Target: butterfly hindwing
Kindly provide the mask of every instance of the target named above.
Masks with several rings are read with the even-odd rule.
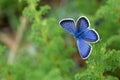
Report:
[[[82,34],[81,33],[81,37],[85,40],[89,42],[97,42],[99,40],[99,36],[97,32],[93,29],[90,29],[88,30]]]
[[[87,43],[87,42],[82,39],[77,39],[77,44],[80,55],[83,59],[87,59],[88,58],[90,54],[92,49],[91,45]]]
[[[85,31],[90,25],[89,21],[86,17],[82,16],[83,17],[78,18],[76,26],[77,28],[77,32],[81,32],[81,33]]]
[[[73,19],[64,19],[60,21],[60,25],[67,31],[71,34],[74,35],[76,30],[75,25],[75,23]]]

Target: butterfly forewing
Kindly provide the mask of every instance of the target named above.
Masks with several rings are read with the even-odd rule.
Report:
[[[75,23],[73,19],[65,19],[60,21],[60,25],[68,32],[73,35],[74,35],[76,30],[75,25]]]
[[[83,59],[87,59],[88,58],[90,54],[92,49],[91,45],[87,43],[87,42],[82,39],[77,39],[77,44],[80,55]]]
[[[82,33],[82,32],[86,31],[86,30],[90,25],[90,24],[87,18],[83,16],[79,18],[78,18],[76,26],[77,27],[77,31],[78,33]]]
[[[88,30],[81,35],[81,37],[85,40],[89,42],[97,42],[99,40],[99,36],[97,32],[95,30],[91,29],[90,31],[90,29]]]

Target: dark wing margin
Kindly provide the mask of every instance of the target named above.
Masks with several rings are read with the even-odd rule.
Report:
[[[66,18],[66,19],[61,20],[59,23],[66,31],[73,35],[75,34],[76,29],[74,20],[70,18]]]
[[[77,42],[77,44],[80,56],[83,58],[81,59],[87,59],[90,55],[92,50],[92,46],[88,43],[82,39],[78,39]]]

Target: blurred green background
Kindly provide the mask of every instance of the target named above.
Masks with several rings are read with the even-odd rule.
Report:
[[[0,0],[0,80],[120,80],[120,0]],[[100,41],[96,44],[92,44],[93,48],[92,54],[90,56],[87,60],[82,60],[78,52],[76,44],[76,40],[68,33],[59,26],[59,21],[64,18],[71,18],[76,19],[81,16],[87,16],[90,21],[92,29],[93,28],[99,33],[100,37]]]

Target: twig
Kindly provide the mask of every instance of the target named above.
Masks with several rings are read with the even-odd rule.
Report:
[[[21,21],[20,26],[19,25],[16,33],[16,36],[11,46],[10,51],[8,58],[8,64],[13,64],[15,56],[18,50],[22,37],[27,23],[27,18],[23,16],[22,18],[21,16],[21,20],[19,21]]]
[[[13,43],[13,38],[12,38],[6,34],[4,33],[0,33],[0,41],[6,45],[10,48],[11,48],[11,46]]]

